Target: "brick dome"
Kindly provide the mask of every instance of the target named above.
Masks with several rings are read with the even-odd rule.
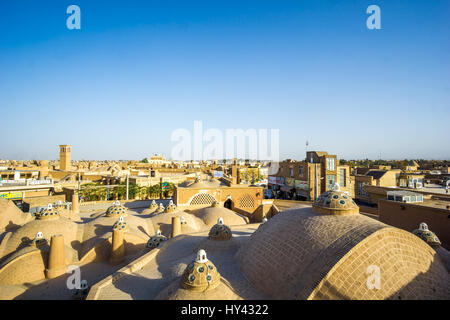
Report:
[[[424,241],[429,245],[433,247],[437,247],[441,245],[441,243],[437,236],[433,232],[428,229],[428,225],[425,223],[421,223],[419,227],[419,228],[414,230],[413,233]]]
[[[228,226],[224,224],[223,218],[219,218],[217,224],[214,225],[210,230],[208,238],[212,240],[222,241],[226,240],[230,240],[232,238],[232,234],[231,230]]]
[[[39,248],[48,244],[47,240],[44,237],[44,236],[42,232],[37,232],[35,237],[34,239],[30,241],[30,246],[34,247]]]
[[[172,200],[171,199],[168,205],[165,209],[164,212],[166,213],[170,213],[175,212],[177,208],[175,204],[174,204]]]
[[[154,248],[159,247],[162,242],[167,240],[167,237],[163,236],[160,230],[157,230],[156,234],[154,236],[150,237],[147,243],[147,247],[152,248]]]
[[[235,225],[242,225],[248,223],[248,218],[237,213],[227,208],[217,205],[216,206],[213,202],[212,206],[199,209],[194,211],[193,214],[197,217],[203,220],[204,224],[210,227],[214,226],[217,222],[219,218],[223,218],[227,223],[227,224],[232,226]]]
[[[15,205],[13,201],[0,198],[0,232],[5,231],[10,231],[11,229],[15,229],[17,225],[22,225],[34,219],[30,213],[26,213],[21,210]]]
[[[438,254],[426,243],[411,233],[385,224],[373,219],[359,214],[347,215],[318,214],[310,208],[293,208],[276,215],[258,228],[238,251],[236,258],[246,278],[261,292],[274,299],[450,299],[450,275]],[[377,269],[381,273],[381,288],[373,290],[368,287],[367,282],[372,272]]]
[[[120,216],[118,221],[114,223],[114,224],[112,229],[115,230],[128,231],[129,229],[129,228],[123,217],[124,216]]]
[[[112,206],[107,209],[106,214],[107,217],[119,217],[121,216],[126,217],[127,215],[127,208],[122,205],[121,205],[119,201],[115,201]]]
[[[158,205],[155,200],[152,200],[152,201],[149,207],[141,212],[141,214],[146,215],[150,215],[154,213],[155,213],[158,208]]]
[[[158,207],[158,205],[155,200],[152,200],[151,205],[150,203],[149,209],[154,209],[155,211]]]
[[[165,208],[161,202],[155,212],[156,213],[163,213],[165,210]]]
[[[314,202],[313,206],[313,210],[317,213],[321,214],[338,215],[350,215],[359,214],[359,208],[354,201],[346,192],[342,192],[336,183],[332,191],[322,193],[318,199]]]
[[[48,204],[48,206],[44,209],[38,213],[36,213],[36,219],[41,220],[52,220],[59,219],[60,217],[58,210],[50,204]]]
[[[205,250],[199,250],[197,254],[197,258],[187,266],[181,278],[181,286],[186,289],[194,291],[204,291],[213,289],[217,287],[220,283],[220,274],[215,266],[212,262],[207,259]]]

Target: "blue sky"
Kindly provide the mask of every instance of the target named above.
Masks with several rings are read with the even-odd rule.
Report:
[[[204,128],[280,129],[280,158],[304,159],[305,140],[309,140],[311,149],[325,150],[344,158],[423,158],[450,159],[450,1],[379,0],[241,1],[224,0],[194,1],[149,1],[46,1],[2,0],[0,6],[0,159],[57,159],[59,144],[73,144],[73,159],[141,159],[157,152],[169,156],[174,143],[170,141],[171,132],[179,127],[192,130],[194,120],[202,120]],[[66,9],[71,3],[81,7],[81,30],[68,30]],[[368,30],[366,8],[374,3],[381,8],[381,30]]]

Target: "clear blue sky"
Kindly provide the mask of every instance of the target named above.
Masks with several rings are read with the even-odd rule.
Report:
[[[310,149],[325,150],[344,158],[401,158],[450,159],[450,1],[380,0],[239,1],[225,0],[94,1],[74,0],[70,1],[2,0],[0,4],[0,159],[57,159],[59,144],[73,144],[73,159],[141,159],[155,152],[169,155],[173,144],[170,140],[171,131],[178,128],[193,129],[193,120],[202,120],[205,128],[280,128],[280,158],[304,159],[305,141],[310,140]],[[81,30],[68,30],[66,8],[73,3],[81,7]],[[368,30],[366,9],[371,3],[381,7],[381,30]]]

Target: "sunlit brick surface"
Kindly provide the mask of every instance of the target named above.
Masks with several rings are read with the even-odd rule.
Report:
[[[412,235],[398,229],[391,228],[382,223],[362,215],[348,216],[317,215],[308,208],[288,210],[279,214],[260,227],[239,251],[236,257],[245,275],[255,287],[275,299],[375,299],[394,298],[407,299],[432,297],[436,298],[449,297],[449,292],[445,287],[450,285],[449,276],[442,262],[436,256],[433,250]],[[369,290],[366,285],[367,278],[366,269],[370,264],[377,264],[381,270],[381,290]]]

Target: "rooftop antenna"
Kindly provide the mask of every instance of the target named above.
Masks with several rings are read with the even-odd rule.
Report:
[[[306,148],[305,157],[308,151],[308,147],[309,143],[308,140],[306,140],[306,143],[305,150]]]

